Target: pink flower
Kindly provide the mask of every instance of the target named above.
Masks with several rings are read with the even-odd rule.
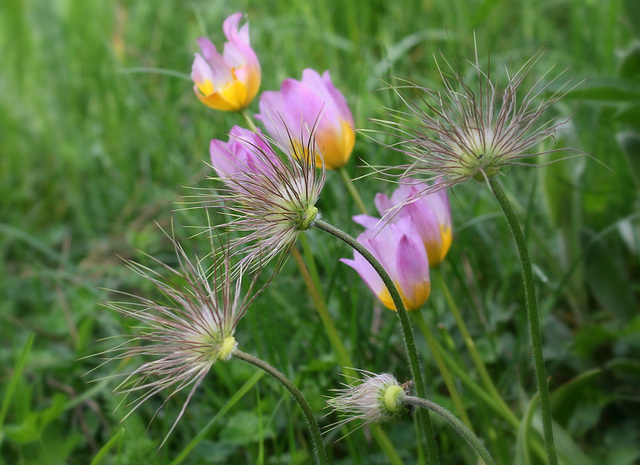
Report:
[[[452,227],[450,206],[448,196],[444,189],[431,194],[421,195],[430,185],[408,178],[394,191],[390,200],[387,195],[379,193],[375,198],[375,204],[381,216],[387,215],[392,217],[391,222],[397,221],[401,218],[410,217],[415,225],[425,246],[431,267],[439,265],[444,259],[452,242]]]
[[[254,132],[238,126],[234,126],[229,133],[229,143],[214,139],[210,144],[210,153],[212,166],[220,178],[229,186],[239,188],[240,184],[249,180],[257,175],[273,175],[273,163],[280,163],[278,157],[272,150],[265,137],[260,131]]]
[[[227,18],[222,26],[228,41],[224,45],[224,50],[222,56],[216,49],[212,42],[206,38],[199,38],[198,42],[203,54],[196,53],[191,76],[195,84],[194,90],[199,99],[205,104],[215,109],[227,111],[238,111],[247,107],[255,97],[259,89],[261,80],[261,71],[258,59],[250,44],[248,23],[238,30],[239,23],[242,17],[242,13],[235,13]]]
[[[326,169],[337,169],[346,164],[352,152],[355,141],[354,119],[342,93],[334,87],[328,70],[321,75],[312,69],[304,69],[301,82],[290,78],[283,80],[280,92],[272,91],[263,92],[260,99],[260,114],[255,117],[262,121],[268,133],[277,141],[283,145],[288,145],[292,141],[307,153],[315,152],[317,166],[321,166],[323,161]],[[315,133],[315,144],[312,144],[310,135]]]
[[[385,224],[377,218],[361,215],[357,218],[359,223],[366,224],[369,228],[356,239],[372,253],[385,269],[397,287],[407,311],[417,310],[428,298],[431,290],[429,274],[429,264],[426,251],[415,226],[409,217],[402,217],[394,223]],[[341,259],[341,261],[356,270],[371,290],[386,307],[392,310],[396,309],[389,292],[382,280],[366,259],[354,251],[354,260]]]

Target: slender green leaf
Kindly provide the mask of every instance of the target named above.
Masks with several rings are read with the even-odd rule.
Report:
[[[265,375],[265,371],[257,371],[254,375],[241,386],[238,390],[225,404],[216,414],[184,448],[176,458],[172,461],[170,465],[177,465],[183,461],[188,456],[189,452],[199,444],[204,438],[213,425],[233,407],[236,403],[240,401],[255,384]]]
[[[123,437],[125,433],[125,428],[121,428],[120,430],[113,435],[110,439],[98,452],[95,456],[90,465],[98,465],[106,455],[119,441]]]
[[[34,339],[34,335],[32,332],[27,338],[20,355],[14,367],[14,370],[5,393],[0,411],[0,428],[1,430],[13,395],[22,375],[22,372],[26,364],[27,356],[28,358]]]

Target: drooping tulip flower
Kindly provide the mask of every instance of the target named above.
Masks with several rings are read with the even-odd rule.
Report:
[[[242,17],[242,13],[235,13],[224,20],[223,29],[228,41],[224,45],[223,54],[219,53],[211,41],[205,37],[197,40],[203,54],[196,53],[191,76],[195,84],[194,90],[199,99],[205,104],[217,110],[232,111],[238,111],[247,107],[257,95],[261,80],[261,70],[259,60],[250,45],[248,22],[238,30],[239,23]]]
[[[415,226],[409,217],[400,218],[397,222],[384,224],[377,218],[361,215],[357,218],[361,224],[365,223],[370,227],[356,238],[364,247],[368,249],[384,268],[396,286],[402,298],[406,311],[416,310],[428,299],[431,289],[429,273],[429,263],[426,251],[419,234]],[[371,290],[386,307],[395,311],[396,309],[390,294],[379,275],[364,257],[358,253],[354,251],[354,259],[341,259],[341,261],[356,270]]]
[[[280,91],[267,91],[262,93],[260,100],[260,114],[256,115],[257,119],[261,120],[270,136],[283,145],[289,144],[291,140],[305,151],[315,153],[317,166],[321,166],[324,160],[325,169],[336,169],[345,165],[349,159],[354,147],[355,139],[354,120],[343,94],[334,87],[328,70],[321,75],[313,69],[304,69],[301,82],[291,78],[283,80]],[[312,132],[315,136],[315,144],[309,139]]]
[[[401,218],[408,216],[412,219],[427,251],[430,267],[438,266],[444,259],[450,247],[452,240],[452,226],[450,205],[447,192],[443,190],[430,194],[421,195],[430,185],[406,178],[393,193],[390,199],[386,194],[378,193],[375,198],[375,204],[384,222],[385,216],[390,217],[389,221],[394,222]]]

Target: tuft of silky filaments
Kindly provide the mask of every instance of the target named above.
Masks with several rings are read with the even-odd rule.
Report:
[[[524,158],[570,149],[562,149],[538,151],[542,141],[555,135],[556,131],[567,121],[547,117],[547,110],[565,95],[567,85],[557,84],[562,74],[547,79],[552,70],[547,71],[528,89],[523,89],[525,78],[542,55],[539,51],[511,76],[507,70],[508,82],[505,88],[498,88],[488,71],[481,70],[476,49],[474,68],[476,83],[470,82],[450,66],[452,75],[447,74],[436,60],[444,88],[437,90],[406,81],[391,87],[407,107],[402,110],[391,110],[391,120],[375,120],[380,124],[393,129],[392,138],[397,138],[388,147],[406,154],[410,163],[394,167],[381,167],[378,171],[401,179],[412,178],[431,183],[424,193],[435,192],[472,179],[484,181],[498,174],[502,168],[512,165],[531,165],[524,162]],[[409,98],[408,93],[418,96],[415,100]]]
[[[253,276],[247,294],[242,292],[243,272],[233,279],[230,274],[230,258],[228,249],[224,248],[215,263],[206,267],[203,260],[189,257],[182,247],[175,239],[171,239],[174,245],[179,265],[175,269],[153,258],[160,267],[160,272],[138,263],[128,262],[128,267],[153,284],[165,298],[159,301],[137,295],[121,293],[127,301],[114,301],[106,303],[107,307],[118,312],[124,317],[136,319],[138,323],[131,334],[122,336],[127,340],[105,353],[112,356],[108,361],[127,359],[141,360],[141,364],[128,373],[116,375],[125,377],[113,391],[134,396],[133,400],[126,404],[129,409],[125,419],[150,398],[164,391],[167,395],[155,414],[172,398],[181,391],[189,390],[185,401],[167,436],[173,431],[198,387],[202,382],[215,362],[229,360],[237,344],[234,335],[236,326],[261,289],[255,291],[257,274]]]
[[[404,388],[393,375],[387,373],[377,374],[362,370],[358,370],[364,375],[364,379],[352,386],[344,384],[343,388],[333,390],[337,395],[327,400],[328,408],[343,415],[343,418],[328,427],[327,432],[353,421],[361,422],[360,427],[366,424],[388,421],[403,409],[404,405],[402,400],[406,393]]]

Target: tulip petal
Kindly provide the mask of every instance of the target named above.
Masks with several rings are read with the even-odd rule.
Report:
[[[352,153],[355,142],[355,132],[353,126],[353,118],[346,104],[346,100],[332,84],[328,72],[322,76],[314,70],[305,68],[301,81],[288,78],[283,81],[277,100],[272,93],[262,93],[259,120],[263,121],[266,129],[273,138],[286,145],[290,145],[289,138],[297,139],[293,145],[305,152],[315,151],[317,167],[324,164],[327,169],[335,169],[344,165]],[[281,122],[275,122],[274,113],[279,115]],[[316,145],[310,146],[312,134]],[[285,135],[284,126],[290,130]]]
[[[354,254],[354,260],[346,259],[340,259],[340,261],[351,267],[358,272],[361,278],[374,294],[375,295],[380,294],[385,287],[382,280],[369,262],[356,252]]]
[[[407,310],[415,310],[425,302],[429,295],[425,293],[425,283],[429,283],[429,270],[428,259],[423,246],[407,236],[403,236],[399,242],[396,258],[397,262],[396,268],[398,271],[397,279],[398,285],[401,290],[407,306]]]
[[[223,24],[223,29],[228,41],[224,44],[222,56],[217,50],[215,46],[209,39],[202,37],[196,40],[202,51],[202,55],[196,54],[192,70],[192,78],[196,86],[198,98],[207,105],[218,110],[231,111],[237,111],[246,108],[256,95],[259,89],[261,78],[261,72],[258,59],[249,44],[248,23],[238,32],[238,26],[243,13],[237,13],[228,17]]]
[[[375,230],[379,229],[382,221],[378,218],[367,215],[357,215],[351,218],[357,223],[363,226],[367,229]]]

